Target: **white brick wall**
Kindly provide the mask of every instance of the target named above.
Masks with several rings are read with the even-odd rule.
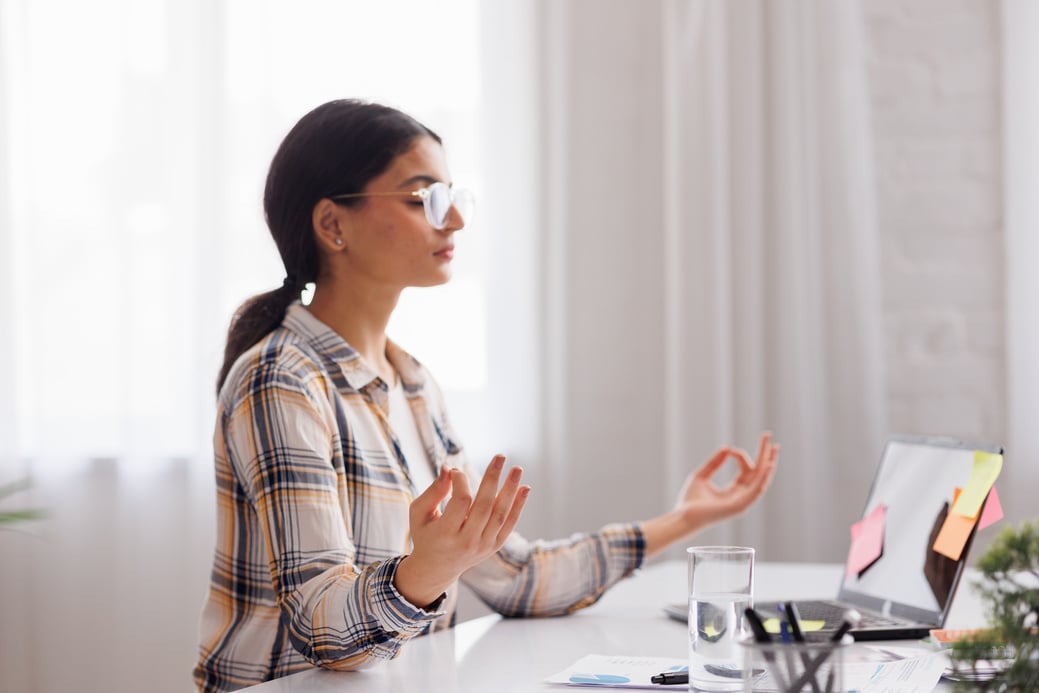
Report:
[[[894,432],[938,434],[977,440],[1006,441],[1003,252],[1001,158],[999,4],[991,0],[867,0],[864,4],[875,138],[884,304],[890,427]]]

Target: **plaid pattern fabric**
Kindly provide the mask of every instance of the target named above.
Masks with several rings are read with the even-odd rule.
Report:
[[[412,605],[392,586],[396,565],[410,549],[408,510],[416,492],[397,440],[387,421],[388,388],[345,341],[298,304],[291,305],[281,326],[238,359],[221,392],[214,438],[217,534],[211,581],[200,624],[200,658],[193,675],[200,691],[228,691],[315,666],[353,670],[397,655],[401,646],[414,636],[450,625],[454,609],[454,591],[432,612]],[[644,540],[637,524],[620,524],[555,542],[529,542],[514,533],[499,552],[461,577],[491,607],[508,616],[564,614],[595,602],[608,586],[639,568],[644,556]],[[475,480],[445,415],[441,393],[424,367],[391,342],[386,353],[399,373],[423,443],[437,470],[444,464],[464,468]]]

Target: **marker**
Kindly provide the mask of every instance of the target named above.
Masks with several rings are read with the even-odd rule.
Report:
[[[665,672],[651,676],[651,684],[667,685],[688,684],[688,671],[677,671],[675,672]]]
[[[772,638],[765,628],[757,612],[752,607],[746,607],[744,613],[745,617],[750,626],[755,638],[756,642],[767,646],[761,651],[766,661],[766,666],[773,679],[779,684],[780,690],[786,690],[786,679],[783,675],[780,667],[775,667],[775,654],[769,646],[773,643]]]
[[[861,615],[856,609],[848,609],[844,615],[844,620],[831,638],[831,642],[840,642],[845,634],[852,628],[861,622]]]
[[[799,623],[800,619],[800,614],[794,602],[790,601],[785,603],[785,610],[789,623],[790,630],[796,643],[804,643],[805,639]],[[806,669],[811,663],[811,658],[808,652],[800,651],[800,660]],[[822,693],[814,676],[809,681],[813,693]],[[827,691],[832,690],[832,685],[827,683]],[[830,672],[832,677],[833,671]]]
[[[771,643],[772,639],[770,635],[766,630],[763,623],[755,610],[750,607],[745,608],[744,614],[757,642],[762,644]]]
[[[800,616],[796,606],[793,602],[785,602],[785,609],[789,622],[790,631],[793,637],[796,642],[804,642],[805,638],[799,624]]]
[[[792,642],[791,634],[783,604],[777,604],[777,611],[779,615],[779,621],[781,642],[787,644]]]

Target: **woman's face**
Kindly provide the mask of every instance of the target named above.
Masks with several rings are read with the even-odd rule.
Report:
[[[454,250],[453,234],[463,226],[462,218],[454,208],[449,212],[445,229],[435,230],[426,218],[421,198],[407,195],[365,197],[362,203],[349,207],[337,205],[344,242],[338,261],[344,262],[351,281],[366,280],[393,290],[412,286],[431,286],[445,283],[451,276],[450,265]],[[397,157],[385,172],[370,181],[364,193],[411,192],[424,188],[435,182],[451,183],[443,148],[434,139],[424,136],[415,140],[411,148]]]

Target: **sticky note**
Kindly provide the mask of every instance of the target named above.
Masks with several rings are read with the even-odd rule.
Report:
[[[975,523],[976,519],[961,516],[954,513],[949,513],[946,518],[933,546],[933,550],[953,560],[959,560],[966,542]]]
[[[846,572],[848,576],[860,574],[873,564],[882,555],[886,512],[886,505],[878,504],[865,518],[851,526],[852,539],[847,563]]]
[[[953,505],[951,513],[966,518],[972,518],[976,517],[986,496],[996,480],[1001,470],[1003,461],[1002,455],[980,451],[975,451],[972,471],[963,491]]]
[[[798,623],[802,632],[814,632],[822,630],[826,624],[825,620],[800,620]],[[779,634],[781,631],[780,623],[778,618],[773,617],[764,620],[763,625],[766,631],[771,634]]]
[[[994,485],[989,494],[988,499],[982,512],[978,525],[979,531],[1001,520],[1004,516],[1004,512],[998,494]]]

